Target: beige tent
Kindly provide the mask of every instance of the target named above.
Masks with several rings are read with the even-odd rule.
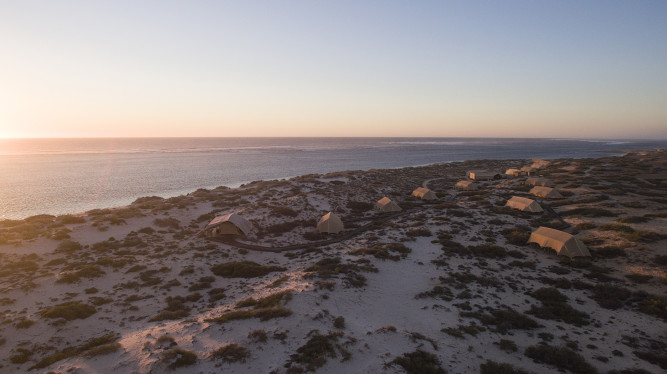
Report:
[[[387,197],[383,197],[383,198],[376,202],[376,209],[381,212],[397,212],[402,210],[395,202],[391,200]]]
[[[331,233],[336,234],[344,230],[344,225],[340,218],[332,212],[329,212],[320,219],[317,225],[317,230],[322,233]]]
[[[473,190],[477,190],[478,188],[478,186],[472,182],[470,181],[460,181],[456,183],[455,188],[461,190],[469,190],[467,191]]]
[[[521,170],[513,168],[509,168],[511,169],[507,169],[505,173],[507,175],[505,176],[518,177],[524,175],[524,174]]]
[[[233,235],[242,236],[247,236],[252,229],[252,224],[247,220],[235,213],[216,217],[202,231],[205,236]]]
[[[412,193],[412,197],[413,196],[417,197],[423,200],[433,200],[437,199],[437,197],[435,193],[427,188],[421,187],[416,188]]]
[[[540,186],[550,187],[554,187],[554,183],[551,181],[545,178],[533,177],[529,177],[531,178],[527,178],[525,182],[527,185]]]
[[[489,171],[475,170],[473,170],[468,172],[468,178],[470,179],[479,181],[480,180],[489,180],[496,179],[494,178],[500,174]]]
[[[530,194],[540,197],[554,199],[563,198],[563,197],[556,189],[548,187],[536,186],[530,190]]]
[[[572,235],[565,232],[545,227],[539,227],[536,231],[532,232],[528,242],[531,243],[536,243],[542,247],[547,247],[556,250],[558,255],[564,255],[570,257],[570,258],[584,256],[591,257],[590,252],[584,244]]]
[[[539,204],[534,200],[522,197],[514,196],[506,202],[506,206],[523,211],[532,212],[542,212],[543,210]]]

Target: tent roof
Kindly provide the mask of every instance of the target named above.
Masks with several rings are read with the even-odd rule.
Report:
[[[386,196],[376,202],[381,205],[386,205],[391,203],[393,201]]]
[[[528,242],[533,242],[538,244],[541,246],[555,249],[559,255],[565,255],[569,257],[586,256],[590,257],[590,253],[585,245],[575,237],[569,233],[546,227],[540,227],[532,233]]]
[[[415,193],[421,194],[425,194],[431,191],[430,190],[430,189],[422,187],[418,187],[412,192]]]
[[[247,236],[252,229],[252,224],[247,220],[239,215],[235,213],[231,213],[226,215],[216,217],[205,227],[208,229],[222,224],[228,222],[236,226],[240,230]]]
[[[563,196],[556,190],[554,188],[542,186],[534,186],[530,191],[530,193],[537,196],[547,197],[558,198]]]
[[[527,198],[517,196],[513,196],[512,198],[507,201],[506,205],[515,208],[523,210],[527,210],[531,212],[542,212],[543,210],[541,206],[534,200]]]

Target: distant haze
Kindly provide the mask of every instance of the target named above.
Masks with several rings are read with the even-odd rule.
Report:
[[[667,129],[667,1],[309,1],[20,1],[0,2],[0,137],[184,137],[304,136],[537,137],[666,139]]]

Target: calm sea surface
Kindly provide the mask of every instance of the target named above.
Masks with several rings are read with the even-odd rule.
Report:
[[[189,193],[199,188],[211,188],[223,185],[233,187],[253,180],[285,178],[310,173],[319,173],[355,169],[392,168],[471,159],[552,158],[567,157],[580,158],[610,155],[617,151],[662,148],[667,147],[667,141],[593,141],[546,139],[387,138],[121,138],[117,139],[0,139],[0,218],[16,219],[38,214],[63,214],[129,204],[138,197],[152,195],[168,197]]]

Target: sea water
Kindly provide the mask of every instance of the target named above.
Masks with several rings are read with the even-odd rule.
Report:
[[[665,148],[667,141],[534,139],[423,138],[106,138],[102,139],[0,139],[0,219],[18,219],[38,214],[63,214],[80,212],[92,209],[127,205],[139,197],[152,195],[168,197],[186,194],[200,188],[212,188],[223,185],[233,187],[255,180],[287,178],[298,175],[346,170],[393,168],[472,159],[569,158],[601,157],[625,150]]]

